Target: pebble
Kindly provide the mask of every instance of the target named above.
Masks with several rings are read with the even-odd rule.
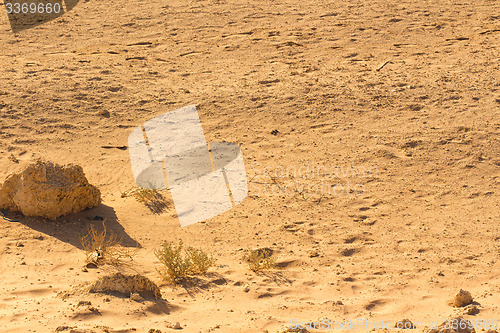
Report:
[[[130,298],[132,300],[138,302],[142,302],[144,301],[143,297],[142,297],[137,293],[131,293]]]

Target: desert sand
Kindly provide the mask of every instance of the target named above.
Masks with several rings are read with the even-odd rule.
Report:
[[[202,0],[198,1],[81,1],[65,15],[33,28],[13,33],[4,6],[0,2],[0,181],[41,157],[59,164],[75,163],[82,166],[90,183],[101,189],[102,206],[53,221],[6,212],[9,220],[0,219],[0,332],[146,332],[153,329],[171,333],[170,323],[180,323],[183,332],[280,332],[292,322],[361,320],[394,323],[404,319],[425,324],[446,319],[458,312],[447,303],[462,288],[472,293],[480,313],[463,317],[476,321],[500,320],[500,4],[497,0],[255,1]],[[195,103],[207,140],[233,142],[241,146],[249,183],[249,196],[234,209],[203,222],[181,228],[168,190],[163,193],[170,204],[157,215],[138,201],[120,194],[135,185],[127,149],[109,148],[126,146],[129,133],[150,118]],[[124,297],[74,292],[80,285],[117,270],[110,265],[81,271],[86,259],[78,239],[89,225],[102,223],[95,216],[106,218],[110,230],[122,238],[124,246],[141,245],[132,266],[120,269],[146,276],[159,285],[165,302],[138,302]],[[181,241],[214,254],[217,262],[208,275],[190,284],[172,286],[162,281],[156,270],[161,266],[153,253],[164,241]],[[279,269],[254,274],[243,259],[247,249],[273,248]],[[360,332],[371,331],[367,326],[344,330]]]

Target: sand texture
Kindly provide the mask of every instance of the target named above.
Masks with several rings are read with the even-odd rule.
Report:
[[[102,192],[101,206],[50,220],[9,212],[0,222],[0,332],[148,332],[152,329],[164,332],[222,332],[281,332],[295,322],[327,320],[338,322],[360,319],[375,322],[441,323],[447,318],[500,321],[500,4],[499,0],[251,1],[205,0],[139,1],[81,0],[65,16],[13,34],[3,5],[0,1],[0,182],[40,158],[62,165],[81,165],[89,182]],[[249,194],[239,205],[220,215],[181,229],[170,192],[161,190],[160,205],[148,206],[125,194],[135,185],[126,143],[132,130],[151,118],[190,104],[196,105],[207,142],[231,142],[239,145],[245,162]],[[154,252],[166,241],[179,242],[213,253],[217,264],[207,272],[175,287],[163,281],[157,270],[162,267]],[[136,252],[132,262],[117,268],[111,265],[86,266],[81,239],[90,226],[101,227],[104,219],[109,233],[115,235],[122,246]],[[130,275],[141,274],[160,288],[162,299],[145,298],[132,290],[133,296],[88,292],[88,285],[117,272]],[[279,269],[254,273],[246,262],[250,249],[270,249]],[[452,302],[461,289],[471,293],[472,304],[455,308]],[[369,332],[363,326],[344,331]]]

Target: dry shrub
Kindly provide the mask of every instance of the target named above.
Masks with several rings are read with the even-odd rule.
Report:
[[[164,196],[156,189],[148,189],[140,187],[135,187],[131,189],[121,193],[121,197],[125,197],[132,196],[139,202],[144,204],[148,209],[155,214],[160,214],[168,208],[168,202]]]
[[[250,252],[246,258],[246,260],[249,266],[250,270],[256,272],[271,269],[277,268],[276,264],[275,259],[272,255],[273,255],[273,251],[268,248],[262,248],[254,250],[250,250]]]
[[[164,266],[164,268],[158,271],[164,280],[173,283],[178,283],[186,279],[192,275],[205,274],[215,263],[215,259],[207,254],[202,250],[189,247],[183,251],[183,242],[181,240],[177,246],[170,242],[164,242],[161,248],[155,251],[156,256]]]
[[[190,267],[190,272],[193,274],[205,274],[210,267],[214,266],[216,260],[211,256],[210,256],[200,249],[196,249],[192,247],[188,247],[185,252],[186,252],[187,258],[190,262],[191,266]]]
[[[116,266],[127,265],[133,260],[133,256],[137,253],[137,248],[132,249],[126,248],[120,245],[122,239],[113,234],[108,234],[105,224],[106,220],[102,220],[102,230],[97,230],[92,224],[88,229],[86,233],[79,239],[86,256],[86,263],[92,263],[97,266],[104,263]]]

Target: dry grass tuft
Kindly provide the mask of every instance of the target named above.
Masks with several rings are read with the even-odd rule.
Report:
[[[80,237],[80,242],[86,255],[86,263],[92,263],[98,266],[102,264],[109,264],[115,266],[120,266],[129,265],[137,251],[137,248],[131,249],[120,246],[122,240],[113,234],[109,234],[105,225],[106,220],[102,220],[102,230],[98,230],[92,225],[90,226],[85,234]]]
[[[254,250],[250,250],[249,254],[245,258],[249,266],[250,270],[257,272],[277,268],[275,259],[273,256],[273,250],[268,248],[261,248]]]
[[[196,249],[192,247],[188,247],[185,251],[188,259],[191,262],[190,271],[191,274],[203,274],[207,273],[208,269],[215,265],[215,259],[207,254],[203,251],[199,249]]]
[[[144,204],[148,209],[155,214],[160,214],[165,211],[168,207],[168,202],[166,198],[156,189],[148,189],[140,187],[135,187],[122,193],[121,196],[122,198],[132,196],[139,202]]]

